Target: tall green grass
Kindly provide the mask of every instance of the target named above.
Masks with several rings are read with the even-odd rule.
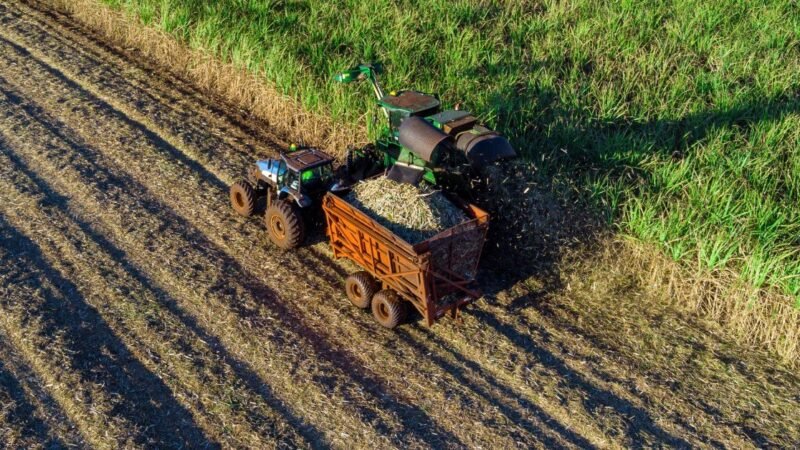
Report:
[[[571,177],[607,218],[625,233],[659,244],[668,255],[703,272],[727,269],[738,271],[744,281],[758,287],[775,286],[800,299],[800,8],[793,0],[755,1],[537,1],[423,0],[415,1],[103,0],[183,39],[194,48],[204,49],[261,75],[309,109],[329,114],[344,124],[378,120],[368,88],[333,85],[331,75],[355,62],[381,60],[387,67],[384,83],[389,90],[410,87],[441,93],[446,101],[466,101],[466,106],[503,132],[546,174]]]

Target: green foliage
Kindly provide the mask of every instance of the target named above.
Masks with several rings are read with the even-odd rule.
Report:
[[[570,177],[620,230],[661,245],[670,256],[705,271],[731,267],[756,286],[774,285],[800,298],[800,131],[798,84],[800,69],[800,7],[796,1],[602,1],[598,0],[521,2],[469,0],[370,1],[186,0],[105,0],[190,43],[258,73],[309,108],[350,123],[378,117],[367,88],[332,84],[332,75],[356,62],[381,60],[387,67],[383,80],[387,90],[411,87],[442,94],[445,101],[466,100],[466,106],[505,134],[545,173]]]

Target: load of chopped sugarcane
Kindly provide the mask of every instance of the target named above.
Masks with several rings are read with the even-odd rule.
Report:
[[[385,177],[379,177],[360,182],[354,186],[352,192],[345,198],[348,202],[409,243],[415,244],[423,241],[447,229],[466,221],[468,217],[461,209],[448,200],[442,192],[429,187],[418,187],[405,183],[399,183]]]

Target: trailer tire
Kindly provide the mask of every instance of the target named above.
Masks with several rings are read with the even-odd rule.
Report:
[[[255,209],[256,199],[256,194],[254,189],[248,181],[240,180],[235,183],[231,186],[229,191],[230,195],[230,200],[232,208],[240,215],[247,217],[251,217]]]
[[[378,290],[375,282],[372,276],[367,271],[359,271],[348,276],[345,282],[345,289],[347,296],[353,305],[359,308],[364,309],[369,308],[373,297]]]
[[[284,250],[290,250],[296,248],[303,242],[305,235],[305,227],[302,215],[296,206],[286,201],[274,201],[265,214],[265,222],[270,240],[277,246]]]
[[[408,311],[406,302],[400,298],[396,291],[388,290],[382,290],[375,294],[372,300],[372,308],[373,316],[379,324],[387,328],[392,329],[396,327],[406,319]]]

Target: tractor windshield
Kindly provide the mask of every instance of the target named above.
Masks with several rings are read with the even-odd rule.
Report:
[[[287,170],[285,175],[283,179],[283,184],[293,191],[298,191],[300,187],[300,180],[298,176],[297,172],[291,170]]]
[[[324,185],[332,176],[332,168],[330,164],[303,171],[301,174],[301,178],[304,188],[315,189]]]

